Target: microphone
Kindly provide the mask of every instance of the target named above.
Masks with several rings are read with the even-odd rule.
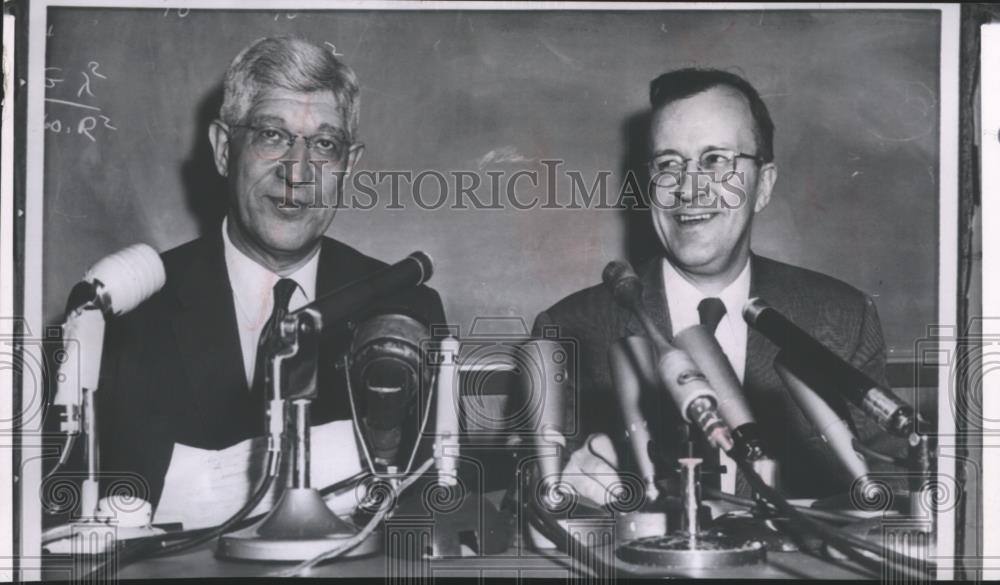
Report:
[[[86,475],[81,484],[80,509],[86,517],[93,517],[99,509],[99,454],[97,412],[95,394],[98,388],[107,318],[126,314],[160,290],[165,282],[165,271],[161,260],[155,249],[141,242],[100,259],[86,272],[82,281],[75,285],[68,300],[65,322],[63,326],[64,354],[56,377],[57,385],[51,406],[62,407],[60,430],[67,436],[56,470],[69,459],[75,437],[82,432],[85,438],[84,455],[86,462]]]
[[[796,402],[816,429],[831,448],[853,482],[867,478],[869,470],[863,457],[854,450],[853,443],[854,438],[847,424],[838,414],[786,365],[787,357],[782,350],[774,361],[774,368]]]
[[[139,243],[104,257],[87,270],[83,279],[72,288],[68,302],[63,332],[65,358],[59,368],[56,391],[51,402],[53,406],[78,407],[81,403],[82,388],[96,391],[102,359],[106,317],[122,315],[132,310],[161,289],[165,282],[164,266],[157,252],[147,244]],[[63,431],[74,433],[80,429],[74,414],[63,424]],[[87,311],[88,307],[99,311]]]
[[[744,458],[749,461],[757,461],[764,456],[762,435],[746,401],[738,377],[715,336],[702,325],[695,325],[685,329],[674,336],[673,343],[687,352],[705,375],[709,383],[719,397],[718,409],[724,420],[732,430],[732,435]]]
[[[746,322],[773,342],[786,354],[783,364],[817,392],[825,391],[834,385],[841,394],[872,418],[882,429],[895,436],[905,437],[914,431],[915,415],[913,408],[894,395],[891,390],[885,388],[835,354],[825,346],[793,323],[778,311],[759,298],[751,298],[744,307],[743,315]],[[827,403],[831,402],[827,393]]]
[[[80,310],[89,304],[94,304],[106,315],[118,316],[127,313],[161,289],[165,282],[165,274],[162,262],[157,252],[148,244],[140,243],[128,247],[101,259],[86,272],[84,278],[72,289],[67,305],[67,315]]]
[[[355,332],[350,349],[351,361],[350,375],[355,382],[352,387],[360,389],[364,396],[365,412],[362,422],[367,431],[375,461],[386,466],[395,465],[405,423],[412,413],[415,400],[430,369],[421,367],[421,344],[429,339],[428,327],[413,318],[402,314],[378,314],[362,322]]]
[[[705,376],[686,352],[668,343],[641,304],[642,283],[629,265],[620,261],[612,261],[605,268],[602,275],[604,283],[620,306],[628,310],[639,320],[658,353],[657,371],[659,378],[687,422],[696,424],[705,434],[711,444],[728,452],[733,448],[733,440],[729,430],[717,409],[718,397],[708,382]]]
[[[435,427],[437,440],[435,444],[435,461],[438,472],[438,484],[444,486],[457,486],[457,472],[460,428],[458,411],[459,405],[459,378],[458,361],[460,346],[459,340],[450,336],[441,341],[440,351],[441,359],[438,368]]]
[[[310,309],[318,311],[326,325],[345,319],[379,299],[389,296],[404,289],[416,287],[428,281],[433,273],[433,261],[427,254],[417,251],[395,264],[386,267],[327,294],[301,308],[289,313],[290,316]]]
[[[534,355],[538,357],[539,376],[529,375],[524,377],[526,383],[533,387],[525,389],[526,394],[534,391],[535,381],[539,384],[537,390],[541,392],[542,404],[538,425],[539,445],[539,468],[543,501],[551,507],[561,500],[561,494],[556,491],[561,478],[563,449],[567,446],[564,431],[564,416],[567,408],[566,397],[571,390],[567,364],[569,357],[559,342],[551,339],[534,339],[525,343],[524,348],[527,355]],[[554,452],[543,448],[546,444],[554,447]],[[529,394],[527,402],[533,403]]]
[[[633,451],[639,471],[645,483],[647,498],[651,501],[657,500],[659,495],[655,482],[655,469],[649,454],[650,434],[646,420],[643,416],[640,407],[640,397],[644,381],[655,380],[656,375],[652,365],[654,361],[653,351],[647,340],[638,336],[630,336],[619,340],[609,347],[609,359],[612,378],[625,423],[626,433]]]

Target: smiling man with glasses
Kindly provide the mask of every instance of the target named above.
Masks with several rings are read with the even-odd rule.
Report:
[[[773,151],[774,124],[760,95],[746,80],[732,73],[710,69],[683,69],[661,75],[650,84],[651,107],[649,157],[651,218],[663,252],[636,270],[644,284],[643,305],[667,339],[684,328],[701,323],[713,331],[742,385],[750,407],[761,428],[766,451],[779,462],[781,488],[791,497],[820,497],[847,492],[850,480],[841,474],[834,453],[798,407],[771,366],[778,348],[746,326],[740,314],[749,297],[759,296],[874,379],[885,384],[886,349],[874,303],[868,295],[832,277],[755,255],[751,250],[752,220],[769,204],[778,174]],[[563,480],[584,496],[601,504],[609,500],[608,488],[619,482],[619,468],[636,473],[608,367],[608,348],[623,336],[644,335],[642,327],[627,311],[619,307],[602,284],[572,294],[536,317],[535,336],[557,325],[560,337],[576,340],[575,367],[579,374],[570,394],[566,425],[576,433],[568,437]],[[656,447],[667,463],[687,454],[688,429],[670,400],[658,394],[643,398]],[[749,496],[749,487],[728,462],[726,475],[702,478],[705,483],[739,495]],[[857,410],[843,402],[834,406],[854,422],[858,436],[865,441],[879,433]],[[695,454],[714,464],[719,456],[699,437],[693,437]]]
[[[336,215],[339,190],[365,150],[358,133],[360,105],[359,84],[354,72],[325,47],[298,38],[261,38],[237,54],[224,77],[224,98],[219,117],[207,128],[216,170],[227,180],[225,193],[203,193],[203,197],[226,197],[226,217],[209,234],[162,254],[167,277],[165,287],[136,310],[109,325],[101,381],[102,468],[110,474],[135,473],[148,484],[147,500],[158,505],[175,443],[215,451],[264,434],[266,395],[263,385],[263,341],[281,316],[387,265],[325,235]],[[343,374],[333,368],[351,339],[343,322],[325,326],[312,417],[313,425],[352,418]],[[409,314],[429,326],[446,322],[440,298],[431,288],[424,287],[379,304],[380,309]]]

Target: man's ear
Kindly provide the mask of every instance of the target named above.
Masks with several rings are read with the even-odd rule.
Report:
[[[755,213],[762,211],[770,202],[772,190],[777,179],[777,166],[772,162],[763,164],[758,175],[758,180],[756,198],[754,208]]]
[[[229,129],[227,125],[220,120],[215,120],[209,125],[208,133],[213,152],[213,158],[218,172],[221,176],[226,177],[228,173],[229,145]]]
[[[345,176],[349,175],[353,170],[353,169],[362,156],[365,149],[364,143],[359,142],[351,145],[349,149],[345,171]]]

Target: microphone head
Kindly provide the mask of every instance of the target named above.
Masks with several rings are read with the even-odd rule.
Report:
[[[422,345],[430,337],[427,327],[409,316],[396,313],[380,313],[369,318],[360,324],[355,331],[350,350],[352,387],[363,393],[358,399],[363,405],[363,421],[367,431],[366,436],[377,462],[386,465],[393,465],[403,439],[404,430],[422,389],[430,382],[428,369],[424,367]]]
[[[420,284],[427,282],[433,276],[433,260],[429,255],[421,251],[417,251],[410,254],[408,258],[416,261],[420,268],[421,274]]]
[[[770,305],[758,297],[751,297],[744,306],[742,313],[744,319],[748,324],[753,325],[757,320],[762,312],[767,309],[771,308]]]
[[[163,287],[165,280],[165,271],[158,253],[149,245],[142,243],[133,245],[103,258],[93,265],[85,274],[84,280],[93,283],[97,290],[104,313],[112,315],[122,315],[132,310]]]
[[[618,303],[625,306],[630,306],[640,301],[642,290],[642,284],[638,277],[629,263],[622,261],[610,261],[602,272],[602,279]]]

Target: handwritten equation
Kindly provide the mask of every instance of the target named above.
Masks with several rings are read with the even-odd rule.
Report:
[[[89,61],[84,68],[74,70],[53,66],[45,68],[46,110],[44,117],[44,129],[55,134],[83,136],[96,143],[102,133],[117,131],[113,121],[96,102],[100,92],[109,86],[108,76],[98,61]],[[48,97],[56,92],[60,97]]]

